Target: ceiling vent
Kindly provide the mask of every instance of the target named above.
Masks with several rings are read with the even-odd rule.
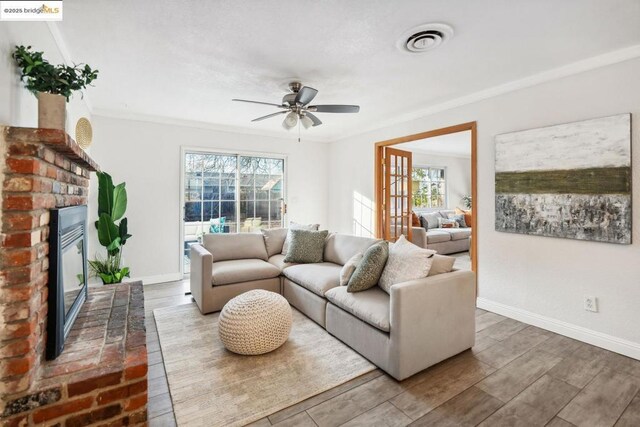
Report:
[[[453,28],[445,24],[437,23],[431,23],[415,27],[405,32],[399,40],[398,45],[399,49],[405,52],[414,53],[424,53],[432,50],[447,42],[453,35]]]

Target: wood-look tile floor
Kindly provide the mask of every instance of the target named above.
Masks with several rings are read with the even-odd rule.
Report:
[[[379,369],[257,421],[252,426],[435,426],[549,426],[553,427],[580,426],[608,426],[625,427],[640,426],[640,361],[626,357],[489,312],[476,309],[477,337],[474,348],[428,369],[402,382],[397,382]],[[176,425],[153,314],[155,308],[192,303],[191,298],[183,294],[188,288],[186,281],[145,286],[145,302],[149,359],[149,423],[151,427]]]

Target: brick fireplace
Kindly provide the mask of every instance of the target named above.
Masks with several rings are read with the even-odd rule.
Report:
[[[2,250],[0,258],[0,420],[3,425],[31,425],[36,424],[74,426],[98,424],[131,425],[146,422],[147,388],[147,362],[142,285],[138,283],[90,288],[87,301],[83,306],[65,344],[65,351],[54,361],[45,360],[48,287],[50,209],[87,204],[90,173],[100,168],[63,130],[6,127],[0,129],[0,173],[2,206],[0,244]]]

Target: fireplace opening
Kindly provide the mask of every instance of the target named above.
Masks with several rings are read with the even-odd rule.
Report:
[[[87,238],[86,234],[87,212],[87,206],[76,206],[51,210],[50,233],[49,244],[50,252],[47,333],[46,358],[50,360],[54,359],[62,353],[65,341],[82,305],[87,297],[88,272],[87,267]]]

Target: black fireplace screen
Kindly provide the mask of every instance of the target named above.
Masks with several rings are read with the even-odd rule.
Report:
[[[48,305],[47,342],[47,359],[54,359],[61,353],[64,347],[64,342],[87,296],[87,277],[86,234],[87,210],[86,206],[79,206],[51,210],[50,237],[50,253]]]

